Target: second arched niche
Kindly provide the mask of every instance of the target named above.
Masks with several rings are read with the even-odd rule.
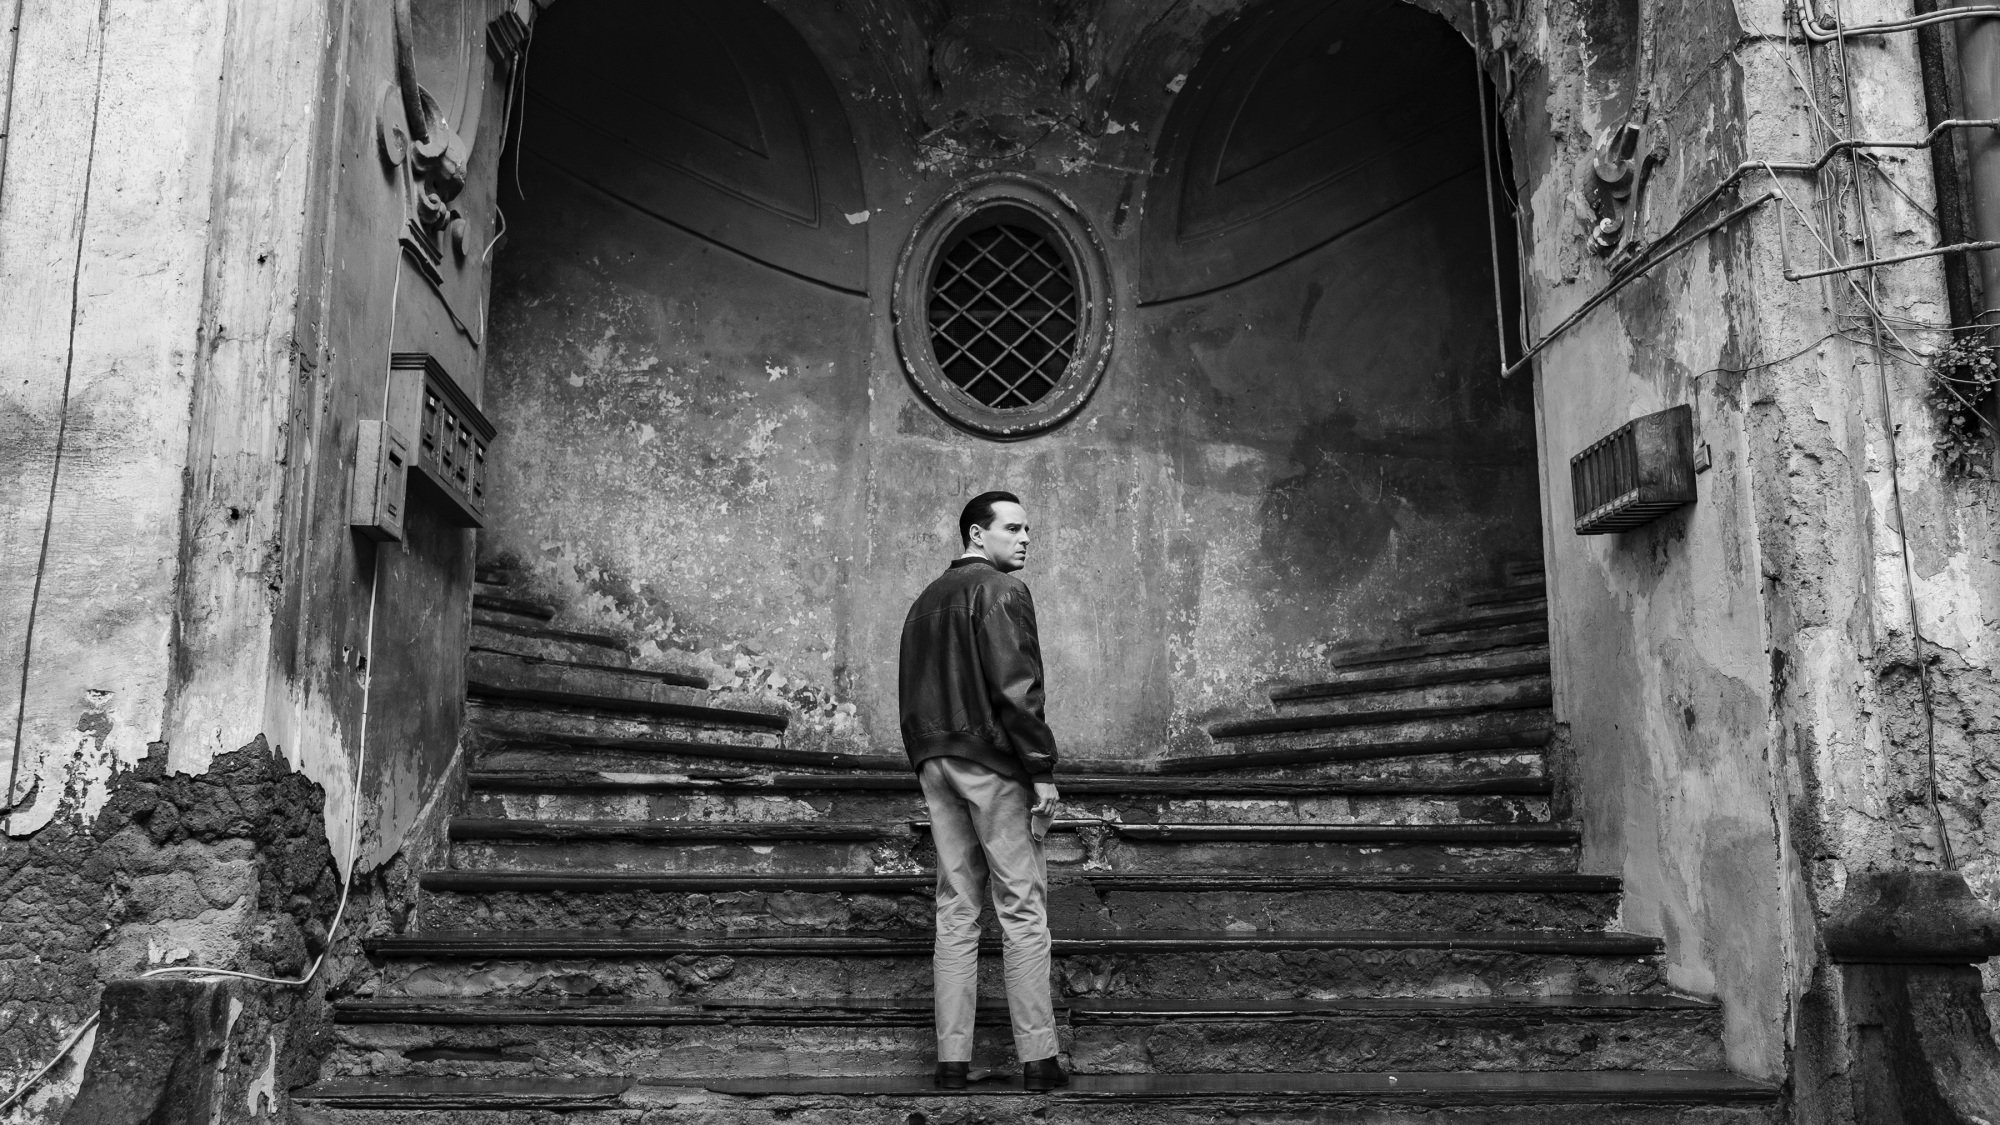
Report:
[[[840,98],[808,43],[781,15],[755,0],[594,0],[559,9],[544,21],[528,78],[529,104],[523,143],[528,153],[641,211],[763,263],[840,290],[866,291],[866,235],[843,216],[866,208],[852,131]]]
[[[1478,173],[1480,153],[1473,51],[1443,18],[1396,0],[1345,0],[1331,4],[1281,0],[1251,9],[1210,43],[1169,112],[1145,204],[1138,294],[1143,304],[1220,289],[1325,244],[1461,176]]]

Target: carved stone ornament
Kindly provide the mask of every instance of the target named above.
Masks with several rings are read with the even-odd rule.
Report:
[[[385,162],[395,167],[409,162],[415,192],[413,226],[433,263],[441,259],[444,236],[450,231],[461,259],[465,254],[466,219],[450,205],[465,188],[470,144],[452,127],[433,96],[418,81],[411,0],[397,0],[393,3],[396,81],[385,85],[379,109],[378,134]]]
[[[1641,238],[1646,193],[1652,169],[1666,157],[1666,143],[1645,122],[1643,108],[1610,134],[1594,153],[1585,175],[1585,197],[1596,219],[1590,235],[1591,251],[1606,258],[1614,271],[1626,264],[1644,247]]]
[[[941,130],[977,150],[990,149],[996,156],[1032,142],[1054,122],[1075,115],[1079,88],[1078,47],[1065,32],[1067,6],[1060,0],[954,0],[946,20],[932,38],[929,55],[930,78]]]

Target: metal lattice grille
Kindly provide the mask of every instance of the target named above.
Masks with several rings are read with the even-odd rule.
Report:
[[[963,233],[941,255],[928,306],[931,343],[938,366],[950,381],[985,406],[1002,409],[1034,405],[1057,388],[1074,357],[1079,315],[1077,283],[1061,250],[1042,232],[1022,225],[998,224]]]

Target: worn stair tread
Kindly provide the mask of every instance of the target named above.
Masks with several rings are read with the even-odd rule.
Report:
[[[625,640],[614,635],[559,628],[543,624],[501,619],[475,613],[474,626],[541,640],[588,645],[624,653],[628,647]]]
[[[1470,632],[1464,634],[1432,636],[1424,640],[1389,644],[1374,642],[1339,648],[1328,654],[1332,667],[1343,669],[1429,657],[1468,654],[1528,645],[1547,645],[1549,637],[1546,623],[1538,623],[1499,629]]]
[[[359,1077],[324,1080],[292,1092],[293,1102],[335,1108],[421,1109],[548,1110],[608,1108],[617,1106],[625,1092],[637,1083],[631,1078],[608,1077],[446,1078],[414,1076]]]
[[[1778,1088],[1723,1071],[1397,1072],[1325,1072],[1298,1074],[1223,1073],[1217,1074],[1074,1075],[1069,1086],[1046,1096],[1062,1101],[1167,1100],[1297,1095],[1403,1102],[1467,1104],[1510,1103],[1655,1103],[1698,1104],[1761,1103],[1777,1100]],[[934,1095],[928,1075],[873,1078],[759,1078],[690,1082],[714,1093],[754,1096],[801,1095]],[[1018,1077],[972,1083],[962,1094],[1006,1094],[1020,1089]]]
[[[930,874],[896,874],[750,873],[728,872],[695,874],[563,869],[539,870],[537,869],[430,870],[418,877],[424,890],[460,893],[574,891],[613,893],[639,891],[682,893],[799,891],[804,892],[895,893],[930,889],[936,878]]]
[[[1550,673],[1549,655],[1545,650],[1532,650],[1513,660],[1483,666],[1405,671],[1387,670],[1340,680],[1305,684],[1274,690],[1268,694],[1273,704],[1295,703],[1406,689],[1485,681],[1502,681],[1547,677]]]
[[[1526,844],[1537,843],[1580,844],[1581,831],[1569,825],[1542,823],[1460,824],[1306,824],[1283,822],[1279,823],[1178,823],[1106,824],[1108,828],[1124,839],[1166,842],[1220,841],[1251,842],[1462,843]]]
[[[470,653],[537,666],[613,675],[633,679],[650,680],[669,685],[705,689],[709,686],[707,680],[702,677],[682,672],[534,656],[485,647],[475,643],[468,648]]]
[[[1552,727],[1538,727],[1490,735],[1369,742],[1338,746],[1288,747],[1257,751],[1228,751],[1159,760],[1157,767],[1161,774],[1205,773],[1222,769],[1291,766],[1367,759],[1518,750],[1526,751],[1543,749],[1552,734]]]
[[[930,956],[934,935],[869,932],[803,935],[752,933],[731,934],[635,928],[555,930],[446,930],[382,936],[363,942],[370,953],[399,957],[480,958],[596,958],[726,954],[734,956]],[[1291,931],[1057,930],[1052,937],[1056,954],[1328,950],[1337,949],[1422,949],[1645,958],[1662,952],[1661,939],[1628,933],[1592,931],[1500,931],[1478,932],[1336,930]],[[999,935],[989,933],[981,944],[998,949]]]
[[[1114,795],[1211,799],[1337,796],[1472,795],[1538,796],[1552,793],[1553,782],[1547,777],[1368,779],[1265,779],[1146,777],[1123,774],[1063,774],[1057,780],[1064,797]],[[643,773],[594,770],[474,770],[468,772],[468,787],[474,791],[597,792],[659,791],[738,794],[841,790],[850,791],[918,792],[917,775],[905,768],[899,771],[867,771],[840,775],[798,774]]]
[[[1479,610],[1461,610],[1415,621],[1412,631],[1419,636],[1461,633],[1523,625],[1546,624],[1548,610],[1545,598],[1522,603],[1489,607]]]
[[[555,607],[510,595],[476,592],[473,597],[473,608],[528,617],[545,622],[552,620],[556,614]]]
[[[1517,584],[1478,591],[1467,595],[1460,601],[1463,606],[1474,608],[1546,599],[1546,587],[1538,571],[1532,579]]]
[[[1074,1075],[1069,1086],[1037,1097],[1037,1103],[1136,1101],[1230,1101],[1251,1095],[1425,1104],[1591,1104],[1762,1105],[1778,1101],[1779,1087],[1722,1071],[1397,1072],[1368,1072]],[[695,1088],[724,1096],[831,1096],[937,1098],[1015,1095],[1021,1092],[1019,1076],[990,1077],[957,1091],[936,1090],[927,1074],[871,1078],[766,1078],[693,1080],[675,1083],[618,1078],[349,1078],[323,1081],[293,1092],[294,1102],[329,1108],[380,1109],[585,1109],[614,1107],[648,1086],[665,1090]]]
[[[1226,739],[1361,726],[1386,726],[1407,722],[1511,711],[1546,709],[1552,704],[1552,697],[1547,691],[1514,699],[1463,705],[1445,705],[1318,714],[1284,715],[1224,721],[1213,724],[1207,729],[1213,738]]]
[[[789,715],[781,711],[768,711],[708,704],[685,704],[543,688],[521,687],[486,682],[468,677],[467,696],[494,705],[502,712],[520,706],[554,706],[576,711],[615,712],[656,716],[740,727],[752,727],[782,731],[789,726]]]
[[[806,822],[683,822],[648,820],[547,820],[514,818],[454,817],[448,826],[451,840],[526,840],[555,842],[577,840],[619,840],[669,842],[728,841],[759,842],[778,840],[853,841],[908,834],[908,823],[877,824]]]
[[[929,872],[902,874],[740,873],[691,874],[579,869],[428,870],[418,877],[424,890],[460,893],[568,891],[605,892],[805,891],[871,893],[922,891],[931,887],[935,878]],[[1052,874],[1052,885],[1084,884],[1103,890],[1172,892],[1352,890],[1418,894],[1439,893],[1489,893],[1616,894],[1622,886],[1617,876],[1568,873],[1484,874],[1327,873],[1303,875],[1084,872]]]
[[[908,768],[907,758],[879,755],[858,755],[733,743],[707,742],[665,737],[610,737],[569,734],[558,732],[489,735],[480,745],[481,750],[525,750],[554,752],[600,750],[626,753],[672,755],[776,765],[788,765],[838,769],[888,770],[895,767]]]
[[[893,823],[842,823],[807,821],[678,821],[607,819],[559,819],[454,817],[448,826],[451,840],[700,842],[841,841],[875,840],[931,831],[930,820],[920,817]],[[1301,842],[1491,844],[1578,844],[1582,834],[1574,827],[1549,823],[1453,824],[1302,824],[1294,822],[1177,823],[1125,823],[1089,817],[1056,819],[1054,831],[1101,829],[1127,840],[1154,842]]]
[[[538,1001],[515,998],[447,998],[365,997],[335,1002],[335,1021],[350,1024],[614,1026],[756,1024],[868,1025],[894,1022],[930,1025],[935,1008],[929,998],[781,997],[666,1004],[615,998],[566,998]],[[1175,999],[1055,998],[1056,1014],[1069,1024],[1154,1023],[1162,1020],[1259,1021],[1318,1020],[1369,1017],[1450,1018],[1484,1016],[1516,1016],[1534,1019],[1621,1018],[1644,1012],[1700,1012],[1720,1010],[1714,1003],[1663,995],[1593,995],[1499,998]],[[982,1017],[1003,1017],[1006,1002],[992,997],[979,1004]]]

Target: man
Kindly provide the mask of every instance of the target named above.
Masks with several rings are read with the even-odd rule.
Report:
[[[1028,1091],[1046,1091],[1069,1081],[1059,1064],[1051,994],[1046,862],[1041,839],[1056,809],[1056,746],[1043,714],[1043,675],[1033,604],[1027,586],[1012,574],[1026,566],[1029,531],[1025,509],[1011,492],[987,492],[968,502],[959,519],[963,554],[917,598],[902,627],[899,674],[901,730],[928,806],[937,861],[934,979],[938,1087],[965,1087],[973,1043],[981,901],[989,887],[1004,942],[1004,974],[1014,1041]]]

